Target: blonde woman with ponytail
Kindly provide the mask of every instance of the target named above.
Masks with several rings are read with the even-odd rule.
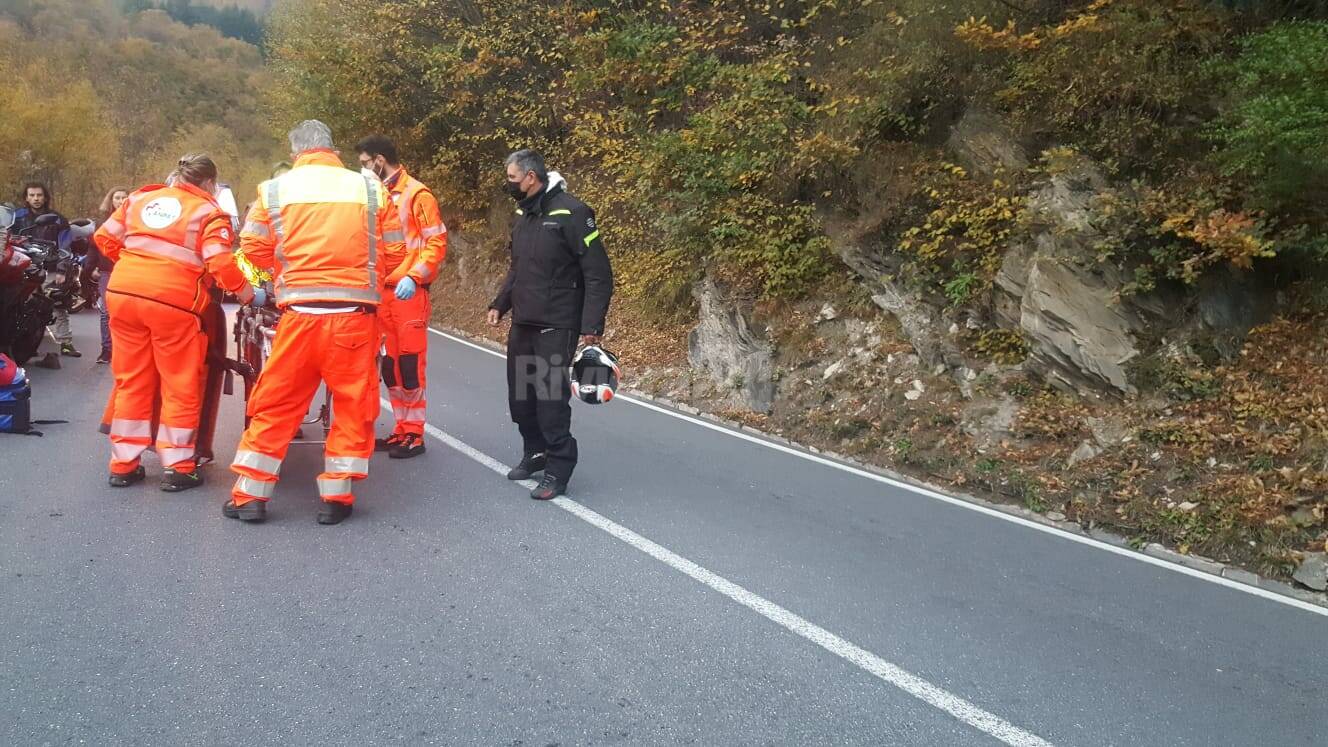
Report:
[[[93,237],[100,251],[116,265],[106,292],[114,356],[110,365],[116,381],[110,418],[111,461],[109,483],[114,487],[127,487],[145,479],[140,454],[154,444],[153,403],[160,397],[159,423],[155,429],[155,447],[165,469],[160,488],[171,493],[201,485],[196,453],[207,345],[201,317],[211,302],[209,292],[214,282],[249,304],[256,294],[236,265],[231,250],[233,228],[229,216],[215,201],[218,172],[215,162],[204,154],[189,154],[180,159],[165,185],[149,185],[130,194]]]

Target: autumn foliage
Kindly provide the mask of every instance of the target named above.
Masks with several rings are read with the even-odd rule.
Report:
[[[0,91],[0,154],[0,184],[7,199],[23,180],[37,178],[51,183],[60,208],[71,214],[90,215],[112,185],[135,185],[162,180],[182,153],[204,149],[216,157],[225,179],[247,196],[284,149],[259,115],[259,98],[266,86],[260,50],[205,26],[184,26],[159,9],[126,15],[117,0],[28,0],[0,5],[0,48],[4,48],[10,73]]]

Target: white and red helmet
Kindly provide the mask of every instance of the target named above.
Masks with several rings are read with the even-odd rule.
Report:
[[[613,399],[620,381],[621,373],[616,355],[596,345],[583,347],[576,355],[571,366],[571,387],[572,395],[589,404],[597,404],[606,403]]]

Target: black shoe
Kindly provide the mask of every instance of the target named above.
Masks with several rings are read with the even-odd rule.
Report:
[[[406,434],[392,447],[389,453],[389,457],[393,459],[405,459],[414,457],[425,453],[426,447],[422,437],[414,434]]]
[[[532,490],[530,495],[532,499],[539,500],[550,500],[565,493],[567,486],[567,482],[545,471],[539,484]]]
[[[543,471],[546,466],[546,456],[542,453],[536,454],[528,454],[523,457],[520,463],[511,469],[507,474],[507,479],[517,481],[529,479],[535,473]]]
[[[327,501],[323,501],[317,517],[317,523],[324,525],[334,525],[339,523],[351,515],[353,506],[349,504]]]
[[[385,438],[379,438],[375,440],[375,452],[388,452],[400,442],[403,437],[401,434],[394,434]]]
[[[111,363],[111,351],[108,349],[103,349],[96,361],[97,364],[105,365]]]
[[[53,370],[60,370],[62,367],[58,354],[50,352],[33,364],[35,367]]]
[[[79,359],[83,355],[70,343],[63,343],[60,348],[60,355]]]
[[[236,519],[247,522],[262,522],[266,517],[266,502],[259,500],[254,500],[237,507],[233,499],[226,501],[223,507],[223,515],[228,518]]]
[[[160,486],[161,490],[167,492],[179,492],[203,485],[203,478],[196,468],[191,473],[183,473],[170,469],[164,472]]]
[[[122,488],[131,486],[144,480],[145,478],[145,469],[140,464],[133,472],[120,474],[112,473],[109,477],[109,484],[111,487]]]

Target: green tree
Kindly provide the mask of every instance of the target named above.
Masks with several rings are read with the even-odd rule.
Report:
[[[1318,226],[1328,225],[1328,22],[1281,23],[1241,41],[1239,55],[1217,67],[1230,82],[1229,104],[1211,132],[1221,145],[1216,157],[1228,174],[1249,184],[1252,203],[1269,211],[1312,216]]]

